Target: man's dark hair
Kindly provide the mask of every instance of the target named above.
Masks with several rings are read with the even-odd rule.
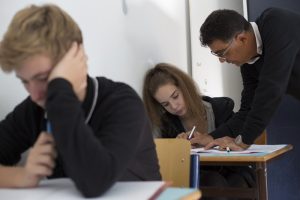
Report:
[[[248,31],[250,27],[251,27],[249,22],[241,15],[237,12],[233,10],[221,9],[223,10],[218,10],[214,11],[208,16],[203,24],[200,29],[200,40],[202,45],[205,46],[209,45],[214,41],[217,39],[222,41],[227,42],[235,36],[235,34],[239,33],[243,31]]]

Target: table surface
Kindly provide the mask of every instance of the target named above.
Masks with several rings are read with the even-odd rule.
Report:
[[[225,154],[205,154],[199,153],[200,158],[200,162],[247,162],[265,162],[280,155],[292,150],[293,146],[289,144],[287,144],[282,148],[270,153],[262,153],[242,154],[229,154],[231,153]]]
[[[179,199],[183,198],[189,200],[195,200],[201,198],[201,193],[198,189],[188,188],[181,188],[167,187],[170,185],[163,181],[130,181],[128,182],[118,182],[113,185],[109,190],[99,197],[93,198],[91,199],[100,200],[119,200],[117,199],[128,200],[136,199],[143,200],[147,200],[155,197],[164,200],[171,200],[175,197]],[[4,188],[0,189],[0,199],[3,200],[85,200],[81,193],[77,190],[74,184],[70,179],[66,178],[59,179],[43,180],[38,187],[34,188],[30,188],[14,189]]]

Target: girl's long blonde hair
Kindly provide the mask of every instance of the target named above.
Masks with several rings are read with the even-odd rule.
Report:
[[[202,102],[200,92],[192,78],[172,64],[164,63],[159,63],[153,68],[149,70],[146,74],[144,79],[143,92],[143,99],[144,103],[152,124],[160,128],[162,123],[162,118],[165,112],[168,112],[155,100],[154,96],[158,88],[169,83],[173,84],[181,90],[183,95],[184,100],[189,113],[197,122],[197,130],[203,132],[207,132],[207,128],[206,115],[205,108]]]

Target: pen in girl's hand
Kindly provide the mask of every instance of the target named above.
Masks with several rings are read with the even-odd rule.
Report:
[[[193,127],[188,137],[188,139],[189,141],[192,137],[195,130],[196,126],[193,126]]]

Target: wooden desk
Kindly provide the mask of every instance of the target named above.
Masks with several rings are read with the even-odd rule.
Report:
[[[268,200],[267,185],[267,172],[266,163],[270,161],[275,158],[277,158],[281,155],[289,151],[293,148],[292,145],[287,145],[282,148],[274,152],[270,153],[257,153],[245,155],[235,154],[228,155],[224,154],[218,156],[214,155],[212,156],[200,154],[200,165],[254,165],[256,174],[256,188],[228,188],[206,187],[201,187],[202,196],[218,196],[235,197],[255,199],[262,200]]]

